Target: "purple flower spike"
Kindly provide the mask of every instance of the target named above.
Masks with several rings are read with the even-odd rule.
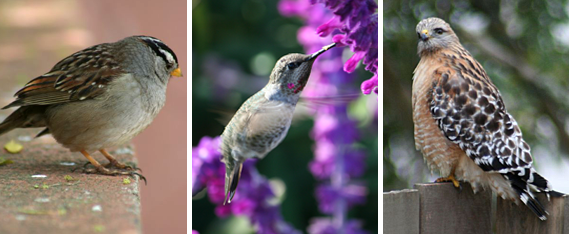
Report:
[[[192,149],[192,166],[193,192],[195,193],[196,185],[207,186],[208,197],[211,202],[217,205],[214,211],[218,217],[226,217],[230,215],[246,216],[257,229],[257,233],[265,234],[296,233],[300,233],[282,219],[279,206],[268,202],[274,195],[267,179],[258,173],[254,166],[256,162],[255,160],[249,160],[244,163],[242,174],[237,192],[232,202],[225,205],[222,204],[225,197],[224,185],[225,181],[225,165],[220,161],[221,155],[219,151],[220,137],[212,138],[206,136],[201,139],[199,145]]]
[[[355,69],[360,60],[365,56],[365,52],[359,51],[360,52],[356,52],[350,59],[348,59],[344,65],[344,71],[348,72],[349,73],[353,72]]]
[[[342,34],[338,34],[333,36],[332,41],[334,42],[340,47],[346,46],[346,44],[342,41],[344,41],[345,35]]]
[[[317,27],[317,32],[319,36],[326,37],[333,34],[333,40],[339,47],[348,45],[357,57],[347,61],[343,68],[347,72],[352,72],[359,61],[363,58],[363,62],[365,69],[371,72],[377,77],[378,57],[378,23],[377,4],[372,0],[310,0],[311,4],[322,3],[335,14],[327,22],[323,23]],[[298,15],[304,18],[307,11],[305,8],[305,1],[295,1],[304,8],[295,10]],[[285,14],[293,12],[284,7],[280,9],[283,15],[290,16],[296,14]],[[285,2],[290,3],[291,0],[282,0],[281,3]],[[369,92],[363,94],[369,94]]]
[[[335,204],[341,200],[346,201],[349,208],[355,205],[365,203],[365,198],[367,195],[367,189],[365,186],[356,184],[349,184],[344,187],[340,188],[336,188],[329,185],[321,185],[317,188],[316,192],[316,196],[319,202],[319,208],[322,213],[329,214],[333,214]]]
[[[378,94],[378,78],[376,74],[373,77],[363,82],[361,86],[361,89],[364,94],[369,94],[373,91],[376,94]]]
[[[314,218],[311,222],[310,226],[308,228],[308,234],[335,234],[342,232],[338,228],[339,224],[331,219],[327,218]],[[361,229],[362,223],[356,220],[349,220],[345,225],[346,228],[343,231],[343,233],[350,234],[366,234],[369,233]]]
[[[298,30],[297,37],[307,52],[317,51],[332,40],[338,48],[344,46],[351,49],[355,54],[342,65],[342,50],[334,49],[320,56],[313,66],[310,81],[304,92],[304,96],[332,96],[337,95],[341,92],[349,92],[349,85],[356,77],[345,72],[353,72],[361,60],[367,69],[372,72],[377,85],[378,52],[376,3],[372,0],[346,0],[342,1],[322,0],[310,0],[311,4],[324,3],[327,9],[317,5],[306,8],[307,0],[297,0],[298,8],[293,10],[290,4],[292,0],[281,0],[280,9],[281,13],[288,16],[295,15],[305,20],[306,24]],[[357,221],[348,221],[346,218],[348,210],[352,206],[365,203],[368,189],[363,185],[354,183],[351,179],[361,176],[365,171],[365,153],[352,147],[359,137],[357,124],[348,117],[346,104],[335,103],[315,107],[314,127],[310,136],[315,140],[314,153],[314,160],[309,163],[309,168],[316,179],[321,181],[323,185],[318,186],[316,190],[316,196],[321,213],[332,215],[332,219],[316,219],[308,228],[308,232],[316,234],[337,233],[351,233],[355,234],[364,233],[361,229],[361,223]]]
[[[334,17],[331,19],[326,23],[322,25],[317,28],[317,32],[320,37],[325,37],[329,35],[333,32],[333,30],[341,28],[342,25],[340,21],[339,17]]]

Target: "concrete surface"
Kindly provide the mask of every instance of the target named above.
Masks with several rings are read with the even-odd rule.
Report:
[[[106,176],[82,173],[80,169],[71,171],[76,168],[81,168],[88,161],[79,153],[72,153],[60,146],[49,136],[31,140],[36,132],[28,130],[16,130],[4,135],[0,136],[0,143],[2,147],[10,140],[16,140],[25,147],[19,154],[9,154],[3,149],[0,153],[1,158],[12,160],[12,164],[0,166],[0,233],[40,233],[44,234],[89,233],[141,233],[140,203],[138,179],[127,176]],[[110,151],[121,162],[134,165],[133,151],[131,147],[122,147]],[[100,162],[106,162],[105,158],[98,153],[92,155]],[[126,178],[131,183],[124,183]]]

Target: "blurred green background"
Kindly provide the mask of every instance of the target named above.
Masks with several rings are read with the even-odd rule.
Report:
[[[524,138],[531,147],[536,170],[551,181],[554,189],[565,193],[569,192],[568,174],[569,162],[569,103],[569,71],[569,22],[567,1],[548,0],[544,1],[517,0],[457,1],[444,0],[432,1],[404,1],[384,1],[383,36],[383,94],[384,108],[383,113],[384,155],[383,159],[384,191],[407,188],[418,182],[431,182],[438,177],[436,173],[432,176],[427,168],[419,151],[414,147],[411,101],[411,92],[413,71],[419,60],[416,49],[417,41],[415,26],[422,19],[435,16],[443,19],[451,25],[463,44],[482,65],[501,93],[508,110],[516,119],[522,130]]]
[[[232,115],[247,98],[262,88],[268,81],[269,74],[278,58],[289,53],[304,53],[303,49],[297,41],[296,32],[304,22],[297,18],[287,18],[280,15],[277,9],[277,1],[251,0],[194,1],[192,15],[192,145],[196,146],[203,136],[217,136],[222,133],[224,126]],[[283,142],[256,165],[260,173],[270,179],[284,182],[286,189],[281,206],[283,218],[298,230],[305,232],[312,218],[325,216],[318,211],[314,195],[317,182],[308,169],[308,162],[314,158],[312,147],[314,143],[310,136],[310,132],[313,126],[313,118],[305,118],[294,122]],[[365,229],[373,233],[377,232],[378,208],[378,170],[378,142],[377,123],[370,122],[368,117],[359,119],[361,136],[359,146],[366,149],[367,161],[366,174],[358,181],[364,181],[368,186],[367,204],[351,208],[347,217],[363,220]],[[206,196],[198,196],[192,200],[192,229],[200,231],[200,234],[213,233],[253,233],[246,219],[232,217],[225,219],[216,218],[213,206]],[[371,116],[376,109],[367,108],[365,99],[375,101],[376,95],[364,96],[359,101],[349,107],[351,116]],[[360,65],[357,71],[358,80],[346,89],[359,94],[360,82],[373,76]]]

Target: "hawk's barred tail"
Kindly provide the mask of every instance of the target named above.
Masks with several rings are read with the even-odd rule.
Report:
[[[547,192],[548,195],[552,197],[561,197],[565,195],[565,194],[552,190],[548,191],[550,192]]]
[[[519,194],[520,198],[525,205],[529,207],[532,212],[536,214],[540,220],[544,221],[548,218],[545,216],[549,214],[548,213],[544,208],[540,202],[534,198],[532,194],[527,190],[521,190],[517,188],[513,187]]]
[[[528,184],[532,187],[540,192],[545,192],[549,198],[550,196],[557,197],[565,195],[551,189],[547,180],[539,174],[531,167],[531,175],[529,180],[527,180],[527,176],[517,174],[517,175],[511,172],[504,174],[503,173],[504,177],[510,181],[512,187],[519,195],[521,201],[527,206],[542,220],[546,220],[548,213],[544,208],[542,204],[536,199],[532,193]]]
[[[533,180],[534,181],[530,182],[531,184],[537,187],[537,188],[540,192],[544,192],[548,195],[548,200],[550,196],[555,197],[560,197],[564,195],[566,195],[565,194],[552,190],[550,186],[549,187],[549,183],[546,179],[536,172],[532,170]]]
[[[534,213],[538,216],[540,220],[545,220],[547,219],[546,215],[548,215],[543,206],[538,200],[536,200],[534,196],[530,190],[528,185],[526,181],[524,181],[522,177],[513,173],[514,172],[508,172],[510,173],[503,174],[506,179],[510,181],[512,188],[517,192],[519,196],[521,201]],[[538,188],[538,191],[544,189],[544,187]],[[544,178],[540,176],[542,179]]]

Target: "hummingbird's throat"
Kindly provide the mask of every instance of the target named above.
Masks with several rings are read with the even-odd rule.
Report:
[[[305,85],[299,84],[301,85],[296,85],[293,83],[288,83],[287,88],[290,89],[294,89],[293,91],[295,94],[303,90],[304,86]]]

